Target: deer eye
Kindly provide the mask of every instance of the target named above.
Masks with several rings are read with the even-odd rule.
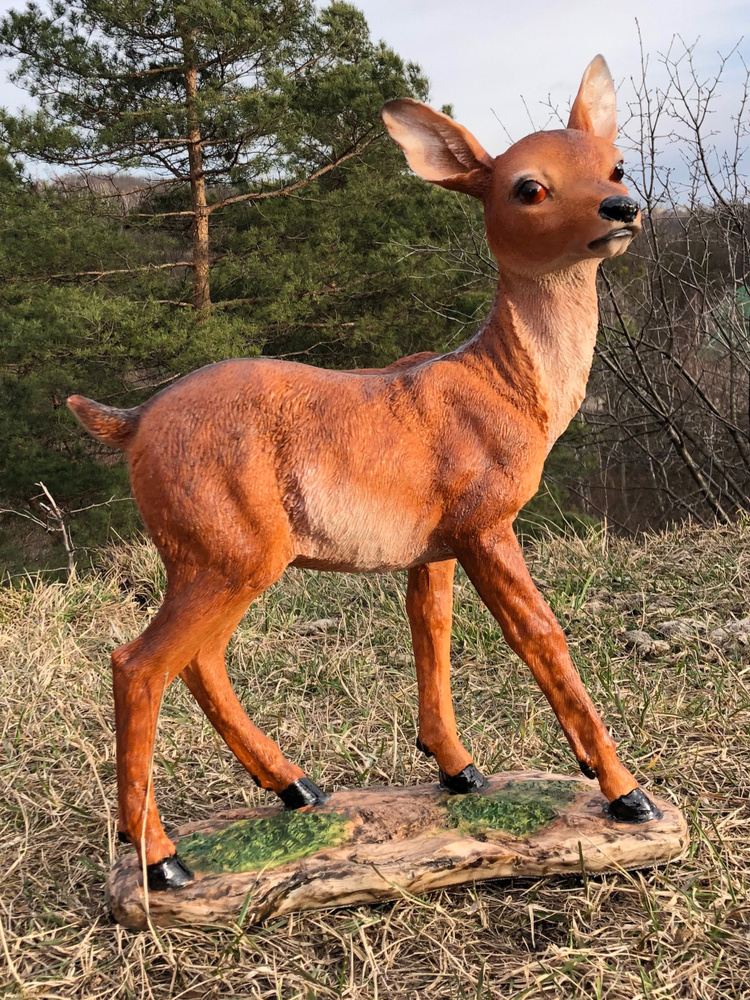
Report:
[[[624,163],[621,159],[615,166],[612,173],[611,178],[614,181],[618,183],[621,182],[624,176]]]
[[[548,193],[546,188],[538,182],[533,180],[526,180],[519,185],[516,191],[517,198],[523,203],[528,205],[539,204],[546,198]]]

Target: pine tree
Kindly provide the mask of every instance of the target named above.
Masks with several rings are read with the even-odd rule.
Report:
[[[52,0],[45,13],[32,3],[22,12],[10,12],[0,24],[0,53],[17,59],[12,78],[38,102],[38,110],[15,116],[0,112],[0,136],[12,154],[85,173],[105,167],[146,172],[142,196],[178,192],[167,207],[146,201],[139,215],[151,224],[189,222],[193,306],[201,318],[210,310],[211,224],[217,212],[241,202],[288,195],[359,155],[382,135],[377,113],[384,100],[402,94],[426,95],[426,84],[415,65],[406,64],[383,44],[372,44],[363,14],[338,0],[319,12],[310,0]]]

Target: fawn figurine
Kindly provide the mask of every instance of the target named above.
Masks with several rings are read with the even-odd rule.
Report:
[[[164,603],[142,635],[112,653],[120,835],[140,849],[151,891],[179,887],[192,878],[162,827],[149,775],[159,704],[166,686],[178,675],[255,782],[277,793],[288,809],[313,806],[326,799],[320,789],[249,720],[231,686],[224,663],[227,643],[250,603],[292,566],[347,572],[408,571],[407,607],[419,683],[419,748],[436,759],[443,787],[454,794],[478,791],[486,783],[457,734],[450,689],[449,660],[454,568],[458,560],[499,624],[509,645],[525,660],[556,714],[584,775],[597,779],[615,820],[644,823],[661,815],[623,764],[571,660],[561,628],[526,569],[511,523],[538,488],[545,458],[583,401],[597,333],[596,273],[600,260],[623,253],[640,228],[639,208],[627,195],[616,137],[615,91],[605,60],[598,55],[587,68],[565,129],[533,133],[494,158],[457,122],[410,98],[387,102],[380,115],[414,172],[425,180],[482,199],[488,242],[499,266],[498,290],[490,313],[470,341],[445,355],[419,354],[381,370],[342,372],[263,358],[224,361],[191,373],[136,408],[122,411],[73,395],[67,404],[91,435],[127,453],[133,493],[168,573]]]

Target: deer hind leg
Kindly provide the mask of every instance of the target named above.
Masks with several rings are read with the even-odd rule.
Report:
[[[551,610],[537,590],[527,570],[522,552],[510,525],[493,536],[472,539],[460,554],[461,562],[485,603],[500,624],[507,642],[525,661],[555,713],[584,774],[588,777],[597,778],[603,794],[610,802],[609,811],[613,818],[628,822],[643,822],[661,817],[661,813],[638,786],[637,781],[618,759],[615,743],[597,712],[569,655],[564,635]]]
[[[235,623],[204,645],[181,676],[183,680],[214,727],[257,785],[277,793],[288,810],[320,804],[328,798],[304,773],[300,768],[287,760],[276,743],[268,737],[251,722],[238,699],[228,676],[225,663],[225,651],[229,638],[235,627]]]
[[[113,652],[112,661],[116,730],[119,824],[119,837],[135,845],[145,862],[149,888],[156,889],[180,885],[190,880],[191,874],[176,856],[174,845],[166,835],[159,816],[151,780],[153,747],[159,709],[166,687],[185,665],[200,640],[193,629],[179,628],[173,602],[168,601],[141,637]]]
[[[417,674],[419,698],[419,727],[418,748],[437,759],[441,785],[452,793],[468,793],[482,788],[488,783],[472,762],[471,757],[458,738],[450,687],[450,648],[455,560],[417,566],[409,570],[407,588],[407,612],[410,624]]]
[[[159,816],[151,780],[151,767],[158,712],[165,689],[215,633],[225,629],[229,621],[236,625],[253,596],[204,571],[188,584],[171,580],[162,607],[142,635],[132,642],[114,651],[112,657],[117,749],[118,800],[121,838],[134,844],[145,861],[149,888],[153,890],[178,887],[190,879],[192,875],[176,855],[174,845],[165,833]]]

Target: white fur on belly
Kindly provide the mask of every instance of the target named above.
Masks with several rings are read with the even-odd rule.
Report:
[[[305,525],[294,525],[299,555],[307,560],[362,572],[388,571],[403,568],[421,561],[430,554],[430,536],[433,526],[415,522],[413,511],[398,503],[398,498],[361,493],[351,488],[346,490],[314,491],[304,499]]]

